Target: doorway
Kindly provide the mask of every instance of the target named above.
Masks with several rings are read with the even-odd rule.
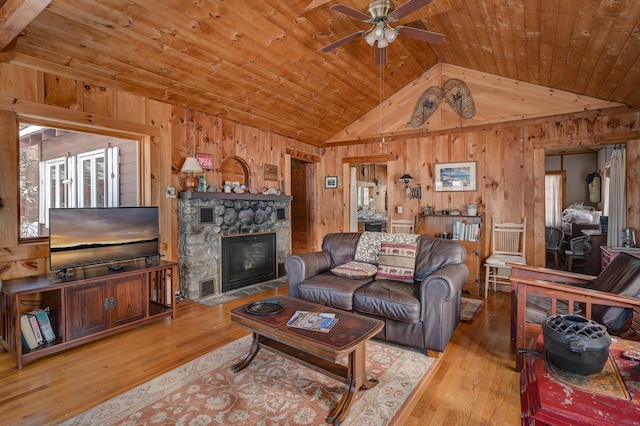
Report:
[[[313,245],[311,225],[312,223],[312,201],[313,163],[294,158],[291,158],[291,194],[293,198],[291,205],[290,219],[291,229],[291,253],[294,254],[304,253],[313,251]]]
[[[350,196],[351,230],[360,232],[365,231],[387,231],[388,201],[387,172],[387,163],[375,163],[360,163],[351,165],[350,184],[352,190]]]

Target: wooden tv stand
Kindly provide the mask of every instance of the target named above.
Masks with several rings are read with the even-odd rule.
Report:
[[[166,317],[175,318],[175,297],[177,282],[177,263],[158,261],[147,265],[144,259],[118,263],[123,268],[118,270],[109,269],[108,264],[74,269],[74,275],[65,277],[52,274],[13,279],[4,281],[0,295],[0,343],[3,349],[14,354],[17,360],[17,368],[21,369],[24,363],[147,323]],[[57,339],[52,342],[28,351],[22,344],[20,315],[37,308],[49,309],[49,317]]]

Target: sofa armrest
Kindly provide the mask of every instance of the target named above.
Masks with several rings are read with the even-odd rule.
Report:
[[[448,265],[432,273],[423,279],[420,285],[420,300],[423,307],[431,302],[431,298],[437,294],[438,298],[442,298],[442,301],[448,301],[453,299],[458,292],[462,289],[464,284],[467,280],[469,275],[469,271],[465,264],[458,264],[454,265]]]
[[[299,297],[298,292],[298,286],[305,280],[310,277],[329,271],[331,263],[331,259],[329,253],[322,251],[305,253],[296,255],[292,255],[287,258],[285,262],[285,269],[288,275],[289,283],[289,295],[293,297]]]
[[[419,294],[421,309],[421,318],[423,323],[425,339],[425,347],[438,351],[443,352],[446,346],[458,325],[460,312],[460,298],[461,290],[469,275],[469,270],[465,264],[456,264],[443,267],[424,278],[420,283]]]

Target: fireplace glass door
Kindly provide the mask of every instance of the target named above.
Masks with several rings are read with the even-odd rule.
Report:
[[[222,238],[222,291],[226,292],[244,287],[249,285],[271,280],[276,278],[275,233],[253,234],[228,236]]]

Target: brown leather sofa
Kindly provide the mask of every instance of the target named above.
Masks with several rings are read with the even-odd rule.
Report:
[[[418,237],[413,283],[384,279],[367,278],[363,279],[344,278],[333,274],[330,269],[353,260],[361,233],[334,233],[325,235],[322,245],[322,251],[289,256],[284,264],[289,278],[289,295],[333,307],[377,318],[385,322],[385,327],[375,338],[403,345],[434,351],[443,352],[460,320],[461,290],[470,273],[465,265],[466,251],[459,242],[424,236]]]

